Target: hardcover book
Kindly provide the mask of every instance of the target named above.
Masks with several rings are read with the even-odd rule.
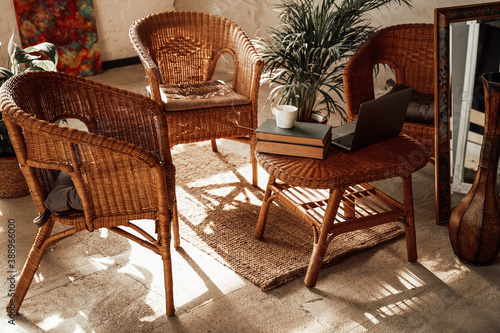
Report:
[[[276,119],[266,119],[256,130],[256,136],[258,140],[274,141],[315,146],[325,146],[331,139],[331,125],[296,121],[294,127],[287,129],[283,129],[276,126]]]
[[[293,143],[288,143],[282,142],[261,140],[257,140],[256,150],[259,152],[293,156],[312,158],[319,159],[324,159],[327,154],[331,144],[331,140],[328,140],[324,146],[319,146],[305,145]]]

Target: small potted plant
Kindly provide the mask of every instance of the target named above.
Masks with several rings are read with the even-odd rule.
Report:
[[[0,87],[7,80],[15,75],[24,71],[42,70],[55,71],[58,59],[56,47],[52,44],[47,42],[32,46],[22,49],[13,42],[14,34],[13,34],[8,45],[8,64],[7,68],[0,67]],[[27,185],[20,169],[3,120],[2,114],[0,111],[0,198],[12,198],[27,195],[29,192]],[[45,54],[48,59],[41,59],[41,53]]]
[[[281,11],[280,16],[281,24],[269,29],[269,34],[255,41],[256,46],[264,60],[263,83],[268,83],[273,87],[269,99],[274,104],[290,104],[298,107],[298,121],[310,121],[314,118],[313,111],[325,113],[328,118],[332,113],[339,115],[342,121],[346,121],[346,114],[343,103],[343,69],[345,63],[375,29],[365,14],[370,11],[393,3],[410,5],[410,0],[345,0],[341,2],[337,0],[284,0],[276,7]]]

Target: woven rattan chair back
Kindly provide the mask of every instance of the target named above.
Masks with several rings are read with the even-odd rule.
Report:
[[[344,87],[348,117],[350,121],[356,119],[360,104],[375,98],[373,74],[375,64],[385,64],[391,66],[394,71],[397,84],[401,84],[411,87],[417,92],[425,94],[434,94],[434,29],[432,24],[403,24],[384,28],[374,33],[358,50],[347,63],[344,70]],[[434,124],[410,122],[406,121],[402,132],[416,139],[428,149],[431,156],[434,156]]]
[[[212,150],[217,151],[215,139],[222,138],[234,139],[250,144],[253,175],[253,184],[257,185],[257,165],[254,154],[256,140],[254,130],[257,126],[258,94],[263,63],[262,59],[253,46],[250,40],[240,27],[226,18],[206,13],[182,11],[172,11],[149,15],[140,19],[132,25],[129,32],[132,43],[144,66],[149,85],[149,96],[159,103],[169,103],[161,96],[160,85],[182,84],[186,86],[212,80],[218,61],[223,53],[232,56],[234,64],[232,87],[236,93],[247,98],[250,102],[243,105],[225,105],[201,109],[192,109],[180,111],[166,111],[171,145],[208,140],[212,140]]]
[[[1,110],[20,165],[39,213],[45,212],[44,202],[59,170],[69,174],[82,201],[83,211],[72,211],[59,216],[52,215],[48,222],[40,228],[13,297],[18,311],[45,249],[62,239],[80,231],[107,228],[135,241],[161,255],[165,270],[165,281],[168,315],[173,315],[172,278],[170,255],[170,226],[173,215],[176,223],[175,174],[170,153],[167,125],[162,108],[149,98],[73,76],[55,72],[29,72],[15,76],[3,85],[0,94]],[[156,222],[156,239],[129,221],[149,218]],[[87,126],[88,132],[54,124],[57,120],[77,118]],[[52,234],[53,222],[59,222],[73,227],[61,233]],[[124,227],[129,227],[143,236],[138,237],[129,233]]]

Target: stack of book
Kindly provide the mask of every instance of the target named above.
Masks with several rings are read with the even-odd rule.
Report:
[[[287,129],[277,128],[275,119],[266,119],[256,130],[256,135],[257,141],[256,150],[259,152],[321,159],[325,159],[331,143],[331,126],[326,124],[303,122],[296,121],[294,127]]]

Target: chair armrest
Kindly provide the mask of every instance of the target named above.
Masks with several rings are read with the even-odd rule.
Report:
[[[153,100],[160,105],[162,105],[161,92],[160,93],[161,76],[160,72],[157,66],[155,65],[151,67],[149,67],[150,63],[143,63],[150,90],[149,91],[148,93]]]
[[[253,103],[257,104],[257,98],[260,85],[260,81],[264,63],[262,58],[258,53],[249,39],[243,31],[239,31],[241,33],[236,36],[237,40],[235,42],[237,46],[236,51],[236,60],[235,64],[237,76],[235,79],[234,85],[236,92],[250,99]]]
[[[167,154],[167,159],[143,148],[126,142],[90,133],[82,133],[76,130],[71,129],[62,136],[66,141],[71,142],[74,150],[74,161],[78,161],[78,167],[71,175],[77,191],[81,198],[86,215],[107,216],[131,214],[158,207],[158,214],[169,214],[175,199],[174,194],[173,182],[166,179],[175,179],[175,169],[170,159],[170,154]],[[62,137],[57,133],[55,137]]]
[[[152,58],[147,48],[142,41],[139,34],[138,27],[138,21],[130,26],[129,32],[129,36],[132,44],[142,63],[143,64],[148,81],[150,89],[151,98],[161,105],[162,104],[160,91],[158,86],[161,84],[162,80],[160,71],[157,65]],[[150,33],[146,31],[142,33]]]
[[[19,84],[29,88],[33,86],[45,88],[33,90],[37,93],[29,94],[23,94],[21,89],[17,89],[6,102],[9,108],[22,110],[34,115],[39,119],[53,122],[59,119],[75,118],[80,120],[86,124],[90,132],[133,144],[150,151],[157,151],[163,156],[169,155],[168,129],[162,106],[145,96],[78,77],[58,72],[26,72],[15,77],[5,88],[14,87]],[[54,98],[54,92],[58,92],[57,98]]]

